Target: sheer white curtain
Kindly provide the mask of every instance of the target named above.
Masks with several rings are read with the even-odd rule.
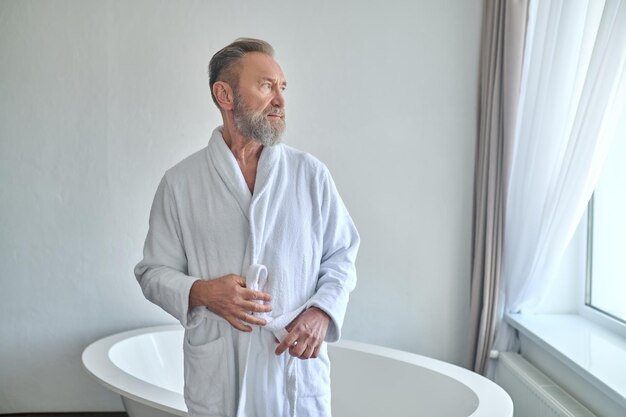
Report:
[[[500,314],[508,312],[532,312],[549,285],[553,271],[580,221],[595,185],[626,95],[626,0],[533,0],[530,5],[521,89],[505,218],[502,288]],[[500,319],[493,348],[498,351],[515,350],[517,341],[511,328]]]

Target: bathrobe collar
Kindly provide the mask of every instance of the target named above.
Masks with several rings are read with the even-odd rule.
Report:
[[[209,158],[212,166],[217,170],[218,174],[233,196],[236,200],[246,218],[250,221],[250,212],[251,208],[258,199],[264,196],[276,173],[282,149],[282,144],[278,144],[271,146],[264,146],[258,162],[254,190],[252,195],[251,195],[242,172],[233,154],[223,138],[223,126],[219,126],[213,132],[207,149]]]

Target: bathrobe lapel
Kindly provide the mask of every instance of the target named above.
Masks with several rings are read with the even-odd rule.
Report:
[[[222,137],[222,129],[216,129],[213,134],[209,142],[209,149],[208,156],[211,162],[209,165],[213,167],[230,193],[237,202],[244,216],[249,220],[249,208],[252,197],[250,193],[240,168],[234,156]]]
[[[246,254],[242,268],[243,272],[247,271],[249,266],[257,263],[261,247],[264,240],[267,223],[274,223],[267,217],[276,214],[269,213],[268,209],[272,193],[272,189],[275,185],[277,173],[280,169],[280,161],[282,153],[282,145],[266,146],[262,150],[258,164],[253,195],[251,195],[242,172],[234,156],[224,140],[221,129],[215,129],[209,143],[209,157],[212,165],[217,172],[222,181],[236,201],[243,214],[249,223],[250,233],[246,248]]]
[[[278,144],[264,147],[258,163],[254,191],[249,209],[250,235],[251,251],[249,261],[249,265],[260,263],[259,262],[260,251],[265,240],[265,232],[268,224],[272,224],[276,214],[269,211],[270,204],[273,193],[273,189],[277,186],[276,181],[277,174],[280,169],[280,161],[282,153],[282,145]]]

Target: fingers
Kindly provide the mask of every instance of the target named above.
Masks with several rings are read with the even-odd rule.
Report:
[[[266,320],[244,313],[243,313],[238,317],[230,316],[224,317],[233,327],[241,331],[247,332],[251,332],[252,328],[245,323],[261,326],[265,326],[267,324]]]
[[[263,292],[250,289],[247,288],[246,279],[238,275],[232,274],[228,276],[226,276],[231,278],[237,285],[243,288],[241,295],[244,299],[251,300],[256,300],[268,302],[271,301],[271,295]]]
[[[257,302],[246,301],[244,301],[240,303],[240,305],[246,311],[259,313],[268,312],[272,311],[272,307],[270,305],[255,303]]]
[[[289,350],[290,355],[298,358],[304,360],[311,358],[315,350],[318,348],[317,341],[314,340],[312,343],[306,344],[308,342],[299,340],[291,346]]]
[[[318,348],[313,345],[309,345],[304,352],[299,358],[305,360],[311,358],[313,358],[314,351]]]
[[[261,318],[255,316],[255,313],[266,313],[272,311],[272,307],[262,302],[269,302],[272,297],[268,294],[260,291],[256,291],[246,288],[246,282],[245,278],[235,274],[231,274],[211,281],[212,285],[211,291],[208,291],[208,296],[205,305],[213,312],[227,320],[235,329],[246,332],[252,331],[251,325],[265,326],[268,322]]]
[[[291,356],[298,357],[298,358],[302,356],[307,347],[307,345],[303,342],[297,342],[289,348],[289,352]]]
[[[266,302],[270,302],[272,297],[268,294],[260,291],[256,291],[251,289],[247,289],[242,290],[242,296],[244,299],[251,300],[257,300]]]
[[[292,332],[287,335],[279,345],[275,351],[275,354],[278,355],[282,354],[282,353],[293,345],[297,340],[298,335],[294,332]]]
[[[252,328],[246,324],[249,324],[263,326],[267,325],[267,321],[263,319],[249,314],[244,312],[240,312],[234,316],[228,316],[224,317],[230,324],[237,329],[243,331],[247,332],[251,332]]]
[[[226,320],[235,328],[241,331],[246,332],[251,332],[252,330],[253,329],[249,326],[245,325],[234,317],[225,317]]]
[[[289,355],[302,359],[317,358],[320,353],[321,346],[324,341],[329,324],[330,318],[326,313],[319,309],[315,308],[309,308],[295,318],[286,328],[288,334],[276,349],[275,353],[279,355],[289,348]]]
[[[289,354],[294,357],[304,360],[311,358],[317,357],[317,353],[318,355],[320,346],[314,343],[308,344],[304,341],[297,341],[290,345],[289,350]]]
[[[315,338],[310,337],[295,331],[291,331],[275,350],[275,354],[279,355],[288,350],[291,356],[303,359],[316,358],[319,354],[320,346],[322,342]]]
[[[267,321],[261,318],[253,316],[247,313],[243,312],[239,314],[238,318],[240,321],[255,325],[264,326],[267,324]]]
[[[319,355],[321,347],[321,345],[318,345],[313,351],[312,356],[311,354],[310,358],[317,358]]]

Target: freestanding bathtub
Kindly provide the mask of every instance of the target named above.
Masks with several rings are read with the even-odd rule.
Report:
[[[332,411],[334,417],[407,416],[442,417],[513,417],[512,401],[505,391],[488,379],[455,365],[407,352],[350,341],[343,341],[329,346],[332,386]],[[101,383],[120,395],[129,417],[163,417],[187,415],[183,394],[183,360],[182,351],[183,329],[178,324],[134,330],[110,336],[93,343],[83,351],[82,360],[85,369]]]

